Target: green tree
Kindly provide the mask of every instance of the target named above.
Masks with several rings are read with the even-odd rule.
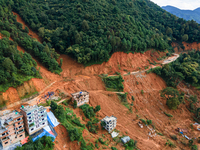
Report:
[[[168,87],[164,89],[161,91],[161,97],[165,98],[166,100],[167,98],[167,102],[166,103],[170,110],[171,109],[177,109],[177,108],[180,103],[179,99],[181,99],[179,92],[179,91],[171,87]]]
[[[45,29],[46,28],[42,27],[38,29],[38,32],[39,36],[43,38],[45,34]]]
[[[74,102],[73,107],[76,108],[77,108],[77,101],[75,99]]]
[[[51,100],[51,105],[50,106],[52,111],[56,110],[58,106],[56,102],[52,101]]]
[[[83,20],[82,25],[82,29],[84,30],[88,30],[89,28],[88,22],[85,20]]]
[[[2,61],[2,66],[9,72],[13,71],[15,68],[14,64],[10,58],[5,58],[3,62]]]
[[[101,106],[99,105],[98,104],[95,108],[95,113],[101,110]]]
[[[182,36],[182,40],[186,42],[188,41],[188,36],[189,35],[185,34]]]

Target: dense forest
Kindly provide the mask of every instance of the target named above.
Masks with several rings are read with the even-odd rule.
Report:
[[[7,88],[11,86],[15,87],[21,84],[25,81],[29,80],[32,78],[36,77],[40,77],[38,70],[36,70],[37,63],[32,59],[31,55],[27,53],[19,52],[17,49],[17,44],[14,42],[5,37],[2,39],[0,39],[0,91],[4,91],[8,89]],[[2,32],[3,33],[6,31]]]
[[[187,21],[177,17],[167,12],[149,0],[68,0],[13,0],[9,4],[15,12],[19,13],[24,20],[34,31],[38,31],[40,36],[47,43],[60,52],[69,55],[75,59],[80,63],[86,64],[97,63],[108,60],[112,53],[116,51],[133,52],[143,52],[150,48],[158,49],[161,51],[172,49],[170,45],[172,41],[179,41],[177,42],[185,41],[192,42],[200,40],[200,25],[194,21]],[[9,0],[3,0],[6,1],[11,1]]]
[[[15,5],[13,4],[15,3],[11,0],[12,1],[2,0],[4,1],[0,1],[0,29],[1,35],[9,38],[10,36],[14,42],[21,46],[29,53],[40,62],[47,68],[52,72],[59,73],[63,70],[59,67],[61,67],[57,61],[56,61],[60,55],[56,53],[54,47],[53,49],[50,43],[43,42],[42,44],[35,39],[30,37],[27,33],[29,33],[29,30],[26,26],[24,30],[22,27],[22,24],[17,22],[16,17],[17,16],[13,15],[11,6]],[[2,48],[1,46],[1,50],[2,52]]]

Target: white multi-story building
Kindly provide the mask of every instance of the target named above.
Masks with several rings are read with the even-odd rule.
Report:
[[[112,115],[112,116],[109,117],[107,116],[100,121],[104,121],[105,122],[105,126],[102,126],[110,133],[113,129],[114,131],[114,129],[116,126],[117,122],[117,118],[116,117]]]
[[[25,125],[26,130],[29,134],[30,135],[31,135],[38,131],[47,125],[48,125],[47,119],[47,115],[46,108],[42,107],[44,106],[39,106],[39,107],[36,105],[32,106],[28,106],[24,107],[23,105],[20,109],[21,109],[21,113],[23,114],[23,118]]]
[[[79,91],[81,92],[77,92],[70,95],[72,95],[72,99],[73,103],[75,100],[77,103],[77,105],[78,107],[84,104],[89,103],[89,92],[85,91]]]

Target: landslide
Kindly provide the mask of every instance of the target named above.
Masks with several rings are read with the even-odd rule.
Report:
[[[188,129],[189,133],[188,136],[193,137],[197,136],[198,133],[190,128],[192,114],[188,110],[182,103],[178,110],[169,110],[166,105],[166,101],[159,96],[159,91],[166,87],[165,82],[158,76],[152,73],[148,74],[140,73],[133,75],[123,76],[124,80],[124,91],[128,93],[128,100],[129,104],[133,102],[133,112],[131,113],[120,101],[116,93],[105,90],[105,86],[102,80],[98,75],[103,73],[113,75],[115,72],[126,73],[142,69],[151,65],[149,62],[159,62],[157,58],[162,57],[165,53],[159,53],[152,50],[144,53],[127,54],[122,52],[117,52],[113,54],[109,61],[99,65],[93,65],[88,67],[84,67],[65,55],[60,56],[63,60],[63,65],[62,67],[63,71],[60,76],[47,71],[43,66],[38,63],[38,67],[40,67],[40,72],[43,78],[44,79],[32,79],[27,83],[17,89],[10,88],[2,95],[7,98],[10,104],[11,102],[19,100],[20,94],[23,95],[24,89],[28,91],[33,90],[29,87],[34,87],[37,91],[41,91],[40,96],[49,91],[53,91],[60,90],[70,94],[82,90],[87,90],[90,94],[90,105],[94,107],[97,105],[101,105],[101,110],[98,114],[98,118],[100,119],[106,116],[115,115],[117,118],[117,125],[116,129],[120,131],[120,135],[127,135],[138,141],[137,146],[142,150],[148,150],[152,149],[156,150],[167,149],[172,149],[165,144],[170,135],[175,134],[175,128],[179,127]],[[55,150],[79,148],[77,142],[70,142],[68,137],[66,139],[67,131],[60,124],[56,129],[58,136],[55,141]],[[122,145],[118,144],[112,140],[109,134],[105,131],[100,130],[97,135],[88,133],[88,131],[84,131],[83,136],[94,144],[94,139],[98,139],[103,133],[105,135],[104,139],[109,141],[109,147],[114,146],[119,149],[123,149]],[[149,130],[145,126],[142,130],[137,124],[139,118],[146,119],[151,119],[158,132],[163,134],[165,136],[160,136],[158,135],[152,138],[148,136]],[[184,85],[180,85],[179,90],[195,93],[191,89],[187,89]],[[75,109],[75,113],[84,122],[82,118],[84,117],[82,113],[80,113],[79,109]],[[168,118],[164,113],[164,112],[172,114],[173,118]],[[182,144],[176,143],[178,149],[184,148]],[[131,96],[135,96],[135,101],[131,101]],[[200,92],[196,91],[198,97]],[[18,90],[21,91],[18,95]],[[180,135],[178,138],[182,138]],[[144,93],[142,94],[142,89]],[[185,142],[188,142],[184,139]]]
[[[194,42],[192,43],[182,42],[182,46],[184,46],[184,48],[180,46],[181,45],[175,42],[173,42],[172,45],[173,49],[174,47],[175,53],[189,52],[187,51],[194,50],[200,50],[200,43]]]

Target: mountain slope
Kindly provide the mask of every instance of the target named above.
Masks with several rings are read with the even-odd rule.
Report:
[[[60,52],[69,55],[74,58],[80,63],[87,64],[96,63],[100,63],[108,60],[113,53],[117,51],[132,52],[143,52],[150,48],[158,49],[163,51],[166,49],[170,50],[170,45],[172,41],[190,41],[188,42],[200,41],[200,35],[198,34],[200,30],[199,26],[195,21],[186,22],[186,21],[168,13],[152,2],[148,0],[123,1],[119,0],[110,0],[106,1],[102,0],[97,1],[79,0],[74,1],[64,0],[59,1],[45,0],[47,1],[39,0],[23,1],[13,0],[13,4],[12,7],[14,11],[18,12],[23,19],[33,30],[38,31],[43,40]]]
[[[186,20],[194,20],[199,23],[200,23],[200,19],[199,15],[200,11],[200,8],[198,8],[194,10],[182,10],[172,6],[163,6],[162,8],[167,11],[173,14],[174,15],[175,15],[180,18],[182,18]]]

